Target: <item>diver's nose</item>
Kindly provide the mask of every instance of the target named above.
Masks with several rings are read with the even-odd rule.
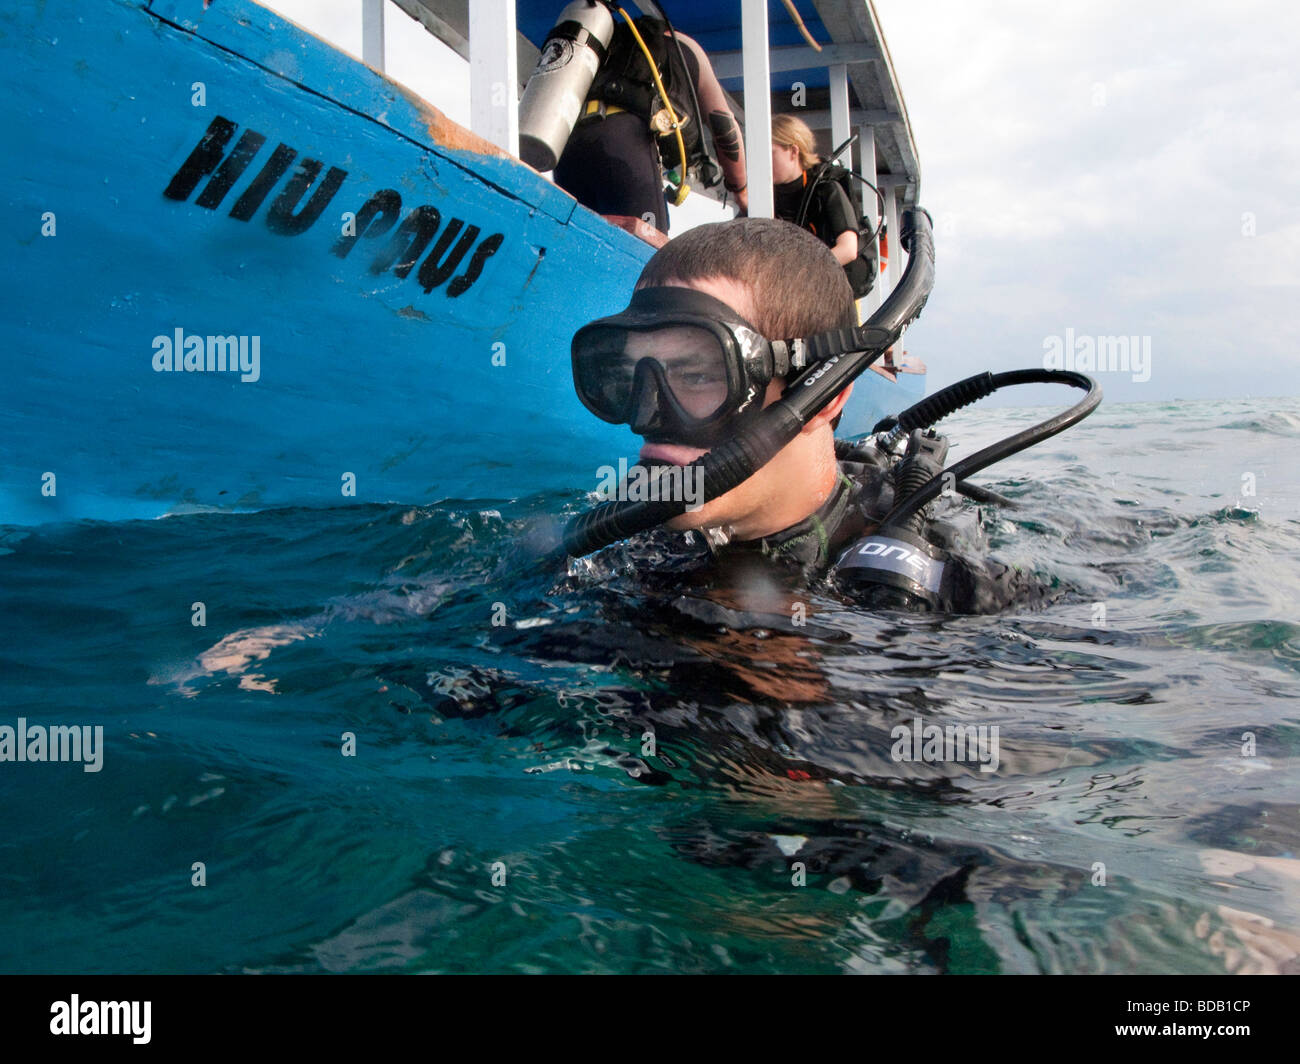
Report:
[[[663,428],[661,413],[660,391],[661,383],[655,371],[657,364],[653,359],[644,358],[635,367],[632,393],[629,405],[631,413],[630,424],[633,432],[638,435],[647,436]]]

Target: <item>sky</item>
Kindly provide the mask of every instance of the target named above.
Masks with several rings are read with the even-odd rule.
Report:
[[[1048,4],[1023,0],[963,0],[959,3],[878,0],[877,10],[910,115],[922,167],[922,200],[936,216],[937,284],[926,310],[907,342],[927,359],[936,383],[982,369],[1032,364],[1067,336],[1149,336],[1149,380],[1138,382],[1132,373],[1098,373],[1107,397],[1129,401],[1300,394],[1300,65],[1300,9],[1289,3],[1077,0]]]
[[[876,0],[876,8],[909,114],[921,164],[921,201],[936,219],[936,288],[905,346],[928,364],[930,391],[975,372],[1040,365],[1054,356],[1071,369],[1092,350],[1129,351],[1123,364],[1093,368],[1109,400],[1133,402],[1300,394],[1300,61],[1300,7],[1281,1],[1162,0]],[[458,121],[469,122],[467,65],[389,2],[387,6],[386,70]],[[362,48],[357,0],[262,0],[271,7],[356,55]],[[675,229],[717,216],[714,206],[694,196],[695,208],[674,216]]]

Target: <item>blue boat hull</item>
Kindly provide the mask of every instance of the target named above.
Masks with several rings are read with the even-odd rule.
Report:
[[[584,209],[521,163],[501,155],[376,73],[254,4],[226,0],[205,11],[201,0],[101,0],[93,5],[26,5],[1,13],[5,141],[22,153],[0,176],[6,223],[7,299],[0,358],[9,387],[0,408],[0,524],[153,517],[176,510],[483,498],[596,488],[598,467],[636,450],[632,434],[593,419],[572,395],[567,342],[578,325],[622,307],[651,248]],[[910,400],[899,386],[868,373],[841,428],[851,435]]]

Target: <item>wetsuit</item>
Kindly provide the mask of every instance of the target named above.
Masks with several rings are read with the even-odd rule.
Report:
[[[618,23],[609,53],[590,91],[588,103],[602,103],[624,109],[581,115],[554,171],[554,182],[596,213],[647,218],[659,231],[667,233],[670,224],[665,194],[660,139],[649,129],[650,112],[661,107],[645,58],[624,23]],[[664,35],[664,23],[651,19],[635,20],[648,46],[659,54],[667,88],[677,114],[689,119],[684,135],[688,156],[698,150],[700,133],[692,116],[685,79],[696,85],[699,78],[699,64],[691,48],[682,47],[680,56]],[[666,138],[672,165],[677,166],[675,138]]]
[[[859,235],[859,223],[852,205],[839,182],[828,178],[817,182],[818,166],[805,171],[795,180],[774,186],[774,213],[777,218],[798,224],[802,213],[804,228],[813,233],[828,247],[833,247],[842,233],[849,230]],[[860,255],[843,268],[855,293],[866,291],[872,279],[870,265]],[[810,187],[815,184],[805,211],[804,206]]]
[[[964,504],[941,501],[931,504],[932,518],[923,522],[922,537],[945,557],[932,601],[899,594],[896,588],[860,582],[859,573],[835,568],[860,544],[869,541],[878,523],[894,504],[893,464],[870,440],[857,443],[837,441],[839,480],[820,510],[787,529],[754,541],[735,541],[712,547],[703,533],[674,533],[661,528],[615,547],[649,584],[680,589],[691,584],[710,586],[714,575],[719,585],[751,585],[765,570],[783,574],[782,585],[804,585],[825,577],[839,595],[866,608],[957,613],[995,613],[1014,605],[1041,605],[1052,596],[1050,590],[1028,574],[989,558],[980,514]]]
[[[863,605],[877,608],[928,609],[919,601],[906,601],[888,588],[854,582],[851,569],[831,570],[885,517],[895,502],[890,464],[870,440],[855,444],[838,440],[839,479],[830,497],[816,513],[788,529],[756,541],[729,544],[727,550],[756,552],[798,568],[808,576],[829,576],[841,594]],[[1013,605],[1039,604],[1047,599],[1047,589],[1026,573],[986,557],[987,547],[980,513],[960,504],[934,504],[941,511],[924,523],[923,537],[946,555],[932,608],[943,612],[992,614]]]
[[[651,219],[655,227],[666,234],[668,227],[668,214],[657,138],[652,134],[645,119],[629,111],[581,120],[575,128],[554,171],[555,183],[575,197],[581,204],[602,215],[621,215]]]

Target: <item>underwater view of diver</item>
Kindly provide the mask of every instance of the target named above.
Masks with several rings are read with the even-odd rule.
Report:
[[[0,978],[32,980],[33,1005],[0,994],[0,1024],[43,1043],[243,1037],[326,982],[313,1016],[401,1013],[387,1034],[425,1023],[420,980],[217,979],[193,987],[173,975],[1124,975],[1130,980],[943,980],[939,1006],[1016,1001],[1080,1037],[1252,1038],[1278,1018],[1235,975],[1300,975],[1300,410],[1293,167],[1300,112],[1274,115],[1276,138],[1253,125],[1259,102],[1297,89],[1286,34],[1227,27],[1208,0],[1142,26],[1118,0],[1007,14],[980,2],[917,7],[902,0],[373,0],[97,0],[93,6],[22,5],[0,16],[15,157],[0,186],[13,208],[0,467]],[[932,983],[884,980],[887,1010]]]

